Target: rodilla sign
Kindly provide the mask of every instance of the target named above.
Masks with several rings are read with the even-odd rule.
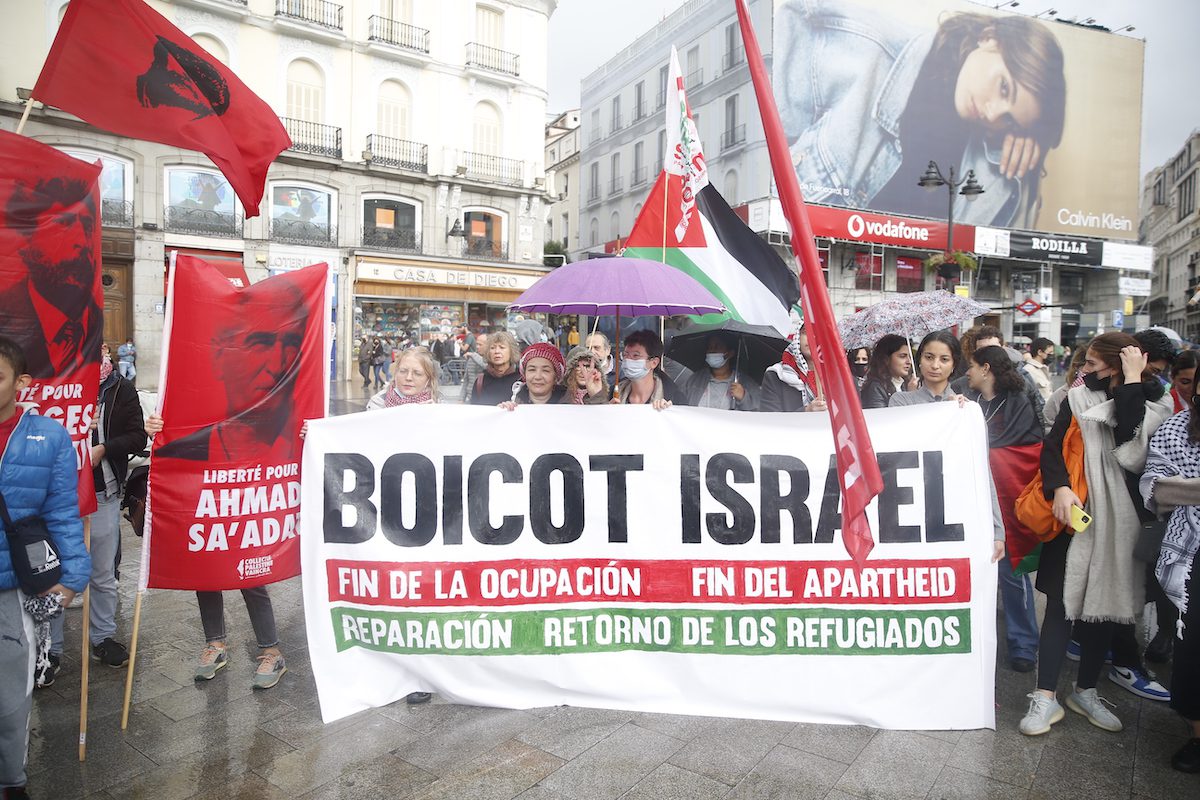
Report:
[[[863,569],[855,569],[840,539],[840,501],[829,422],[823,415],[741,414],[695,409],[520,407],[515,411],[473,407],[412,406],[310,422],[304,455],[301,517],[304,591],[310,652],[324,720],[329,721],[427,689],[467,704],[520,708],[565,704],[661,712],[939,729],[994,726],[995,586],[985,430],[978,406],[942,405],[867,412],[886,487],[869,512],[879,542]]]
[[[947,223],[849,209],[809,204],[807,207],[814,234],[842,240],[851,240],[892,245],[925,250],[943,250],[947,247]],[[974,250],[975,228],[968,225],[955,225],[954,241],[956,249]]]

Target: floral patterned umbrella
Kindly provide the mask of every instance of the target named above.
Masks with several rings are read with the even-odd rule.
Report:
[[[914,343],[929,333],[968,322],[980,315],[990,313],[991,309],[983,304],[947,291],[927,291],[897,295],[841,319],[838,325],[843,344],[848,349],[874,346],[885,334],[899,334]]]

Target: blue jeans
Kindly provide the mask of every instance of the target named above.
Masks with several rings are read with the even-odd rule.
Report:
[[[1039,637],[1032,585],[1028,575],[1014,576],[1007,554],[998,561],[1000,591],[1005,620],[1009,659],[1020,658],[1036,661]]]
[[[121,497],[120,492],[106,498],[101,492],[96,494],[98,509],[91,517],[90,542],[89,547],[92,559],[89,608],[89,639],[93,645],[115,636],[117,629],[115,617],[118,599],[118,585],[115,572],[120,533],[119,529]],[[51,652],[60,655],[63,651],[63,614],[51,620]]]

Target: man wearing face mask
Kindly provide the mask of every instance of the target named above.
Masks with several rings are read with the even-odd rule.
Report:
[[[622,404],[649,404],[659,411],[674,405],[688,405],[687,396],[660,369],[664,348],[662,340],[650,330],[639,330],[626,338],[620,362],[621,380],[617,386],[617,398],[613,401]]]
[[[690,406],[726,410],[757,411],[758,385],[743,375],[734,374],[736,343],[731,337],[718,332],[710,335],[706,343],[706,369],[693,372],[683,387]]]

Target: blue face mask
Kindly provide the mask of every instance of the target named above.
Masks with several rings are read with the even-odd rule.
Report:
[[[713,369],[717,369],[725,365],[729,359],[729,355],[724,353],[716,352],[718,353],[707,353],[705,359],[707,366]]]
[[[635,381],[645,377],[650,371],[647,367],[647,360],[643,359],[623,359],[620,363],[621,374],[627,379]]]

